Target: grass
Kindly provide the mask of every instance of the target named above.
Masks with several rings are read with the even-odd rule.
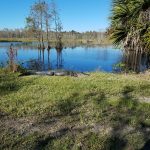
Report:
[[[84,45],[89,45],[87,46],[93,45],[91,46],[96,45],[105,45],[103,46],[108,45],[112,45],[112,41],[107,37],[108,38],[104,38],[100,40],[94,39],[89,42],[87,39],[67,39],[63,38],[62,41],[64,45],[64,46],[73,45],[81,45],[79,46]],[[38,40],[34,38],[0,38],[0,42],[38,42]],[[52,46],[57,42],[55,39],[52,39],[50,42]],[[46,40],[45,41],[46,43]]]
[[[20,38],[0,38],[0,42],[29,42],[36,41],[34,39]]]
[[[73,77],[58,77],[36,76],[19,77],[19,74],[13,74],[1,70],[0,73],[0,149],[27,149],[27,150],[31,149],[70,150],[76,150],[80,149],[87,150],[101,150],[146,149],[150,143],[150,77],[147,75],[138,75],[130,74],[126,75],[122,74],[92,73],[90,76],[77,78]],[[147,97],[147,103],[141,100]]]

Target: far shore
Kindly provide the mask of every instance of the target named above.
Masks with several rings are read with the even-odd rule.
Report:
[[[105,39],[98,41],[99,40],[94,40],[78,39],[73,40],[67,39],[63,39],[62,42],[64,46],[70,45],[74,46],[75,45],[84,45],[89,46],[100,45],[98,46],[112,45],[112,41],[107,38],[103,38]],[[26,43],[31,42],[38,42],[37,39],[20,38],[0,38],[0,42],[28,42]],[[50,42],[52,46],[56,44],[58,42],[55,40],[51,40]],[[46,42],[45,40],[44,42]]]

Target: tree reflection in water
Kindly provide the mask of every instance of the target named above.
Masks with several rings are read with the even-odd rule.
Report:
[[[48,56],[48,69],[50,70],[51,69],[50,60],[50,52],[51,48],[49,46],[47,50]]]
[[[57,43],[56,45],[57,59],[57,69],[62,69],[63,63],[62,53],[63,47],[61,42]]]
[[[41,71],[41,70],[45,71],[43,70],[48,70],[52,69],[51,60],[50,62],[51,58],[50,60],[50,54],[51,48],[46,49],[48,50],[44,49],[38,49],[38,59],[33,59],[27,62],[27,63],[26,67],[31,70],[36,70]],[[55,49],[56,49],[57,56],[56,63],[56,68],[58,69],[62,69],[63,65],[63,58],[62,58],[63,56],[62,55],[63,47],[61,42],[58,42],[56,45]],[[46,54],[46,50],[47,52],[47,58],[45,58]]]
[[[65,58],[67,63],[68,61],[69,60],[65,57],[67,56],[63,56],[63,49],[65,49],[60,41],[59,43],[56,43],[55,49],[51,48],[47,49],[38,49],[38,52],[36,48],[36,47],[31,48],[29,44],[29,47],[27,47],[27,45],[21,47],[20,45],[19,49],[24,49],[19,52],[18,49],[19,48],[17,46],[17,51],[13,54],[18,61],[24,67],[30,70],[34,70],[43,71],[54,69],[62,69],[64,66],[64,60]],[[113,64],[114,66],[113,70],[111,71],[118,71],[116,72],[124,71],[129,72],[127,71],[141,72],[146,70],[150,68],[150,53],[140,52],[129,51],[125,51],[123,55],[118,55],[118,52],[117,54],[119,58],[115,63],[119,61],[120,62],[121,61],[118,66]],[[109,59],[106,59],[112,52],[111,50],[104,48],[105,49],[100,49],[99,54],[95,59],[97,59],[93,61],[97,61],[97,64],[101,62],[106,62],[112,59],[114,59],[114,56],[108,58]],[[81,56],[79,59],[81,61],[82,61],[82,56],[84,60],[83,54],[84,55],[87,55],[92,54],[86,52],[88,51],[81,51]],[[78,54],[74,51],[72,54],[70,51],[66,51],[69,53],[69,57]],[[87,67],[87,69],[89,64],[89,66],[91,65],[88,60],[86,66],[83,62],[83,66]],[[30,58],[28,55],[24,55],[27,53],[24,50],[29,50],[30,54]],[[90,57],[92,57],[94,56],[95,51],[93,49],[93,56]],[[107,69],[107,65],[110,65],[108,63],[106,66]],[[76,62],[78,60],[78,57],[76,61],[75,59]],[[78,50],[79,50],[78,46],[77,49]],[[81,46],[81,50],[83,50],[82,48]],[[72,65],[70,61],[69,63]]]
[[[125,69],[128,71],[133,71],[139,73],[137,72],[141,72],[145,71],[145,70],[150,68],[150,54],[144,52],[140,52],[128,51],[129,52],[125,52],[124,55],[123,61],[125,65]]]

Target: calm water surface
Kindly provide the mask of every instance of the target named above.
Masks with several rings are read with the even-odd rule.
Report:
[[[41,51],[37,49],[32,45],[27,45],[20,43],[13,43],[14,47],[16,50],[16,57],[18,62],[28,69],[44,70],[57,69],[62,69],[78,71],[86,72],[99,71],[113,72],[114,65],[122,61],[123,57],[123,52],[110,46],[108,47],[84,47],[68,48],[64,48],[61,52],[57,52],[56,49],[53,48],[49,51],[45,49],[44,52],[42,49]],[[11,43],[0,43],[0,63],[4,65],[6,65],[6,64],[8,60],[8,54],[9,48]]]

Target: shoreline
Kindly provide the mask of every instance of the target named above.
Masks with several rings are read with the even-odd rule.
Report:
[[[90,42],[87,40],[83,39],[71,40],[68,39],[64,40],[63,38],[62,43],[65,45],[69,45],[67,44],[74,46],[75,44],[80,45],[92,45],[90,46],[99,45],[112,45],[112,42],[108,39],[104,39],[100,41],[95,40],[91,40]],[[5,42],[17,42],[28,43],[37,42],[38,44],[38,41],[34,39],[30,39],[14,38],[15,39],[9,38],[11,39],[5,38],[7,39],[3,38],[0,38],[0,43]],[[56,42],[58,41],[52,40],[50,42],[51,45],[56,45]],[[47,43],[46,41],[43,42]]]

